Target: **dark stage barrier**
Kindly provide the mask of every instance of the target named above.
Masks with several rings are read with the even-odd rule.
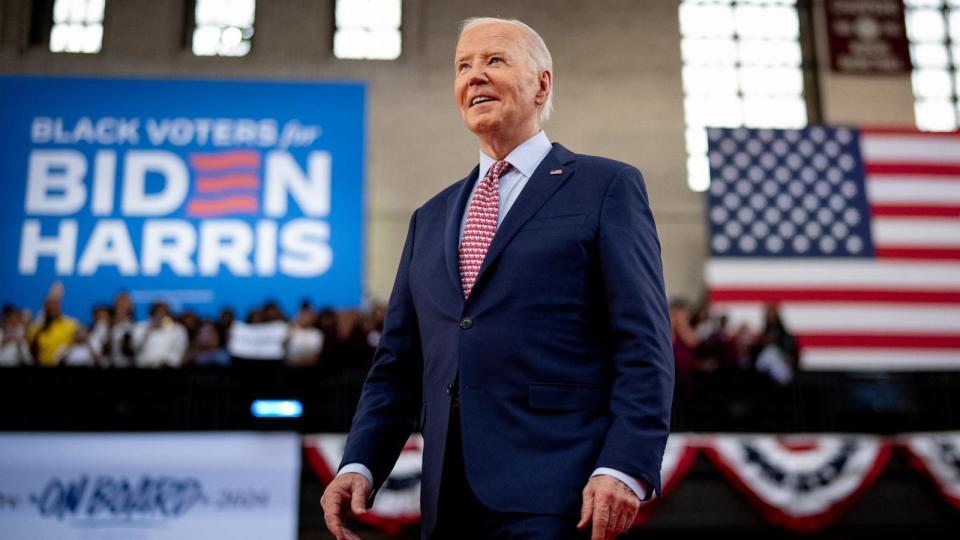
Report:
[[[246,364],[219,369],[145,370],[75,368],[0,368],[0,431],[128,431],[289,430],[305,433],[327,433],[348,431],[364,375],[361,371],[335,372],[318,368],[285,368],[279,364]],[[960,429],[960,373],[872,374],[804,373],[789,387],[779,388],[750,373],[732,372],[698,376],[686,402],[676,404],[673,429],[684,432],[724,432],[805,433],[845,432],[886,434]],[[902,453],[897,452],[874,486],[833,527],[806,538],[871,538],[893,534],[902,537],[955,538],[960,528],[960,517],[921,475],[909,468]],[[701,454],[681,485],[662,504],[651,519],[630,538],[700,538],[707,534],[728,533],[748,538],[796,538],[768,524]],[[302,474],[300,501],[300,539],[326,539],[319,501],[323,485],[305,463]],[[305,406],[301,419],[254,419],[250,409],[253,399],[299,399]],[[367,540],[386,538],[382,533],[358,526]],[[419,538],[415,527],[395,538]]]
[[[279,364],[251,362],[227,368],[189,368],[177,370],[100,369],[92,368],[0,368],[0,431],[162,431],[281,429],[308,433],[348,431],[365,373],[357,370],[332,372],[321,368],[287,368]],[[791,387],[779,387],[750,372],[717,373],[696,378],[692,392],[683,400],[676,400],[672,426],[677,431],[744,432],[829,432],[890,433],[960,429],[960,373],[866,374],[802,373]],[[301,419],[260,419],[252,417],[250,407],[254,399],[299,399],[305,406]]]

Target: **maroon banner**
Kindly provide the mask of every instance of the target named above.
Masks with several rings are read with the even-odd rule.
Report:
[[[881,75],[896,75],[910,72],[911,66],[902,0],[826,0],[825,4],[831,68],[833,72]]]

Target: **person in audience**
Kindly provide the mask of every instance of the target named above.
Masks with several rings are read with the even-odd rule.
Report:
[[[297,313],[294,317],[295,320],[298,317],[303,313],[308,313],[313,316],[315,320],[317,313],[312,304],[312,301],[308,298],[302,299]]]
[[[741,323],[737,329],[734,338],[738,355],[738,365],[741,370],[752,370],[752,365],[751,350],[757,338],[756,334],[747,323]]]
[[[188,346],[184,358],[184,365],[188,365],[192,363],[196,355],[197,335],[201,324],[201,320],[198,314],[193,311],[184,311],[174,318],[187,331]]]
[[[75,334],[78,324],[76,320],[62,313],[63,286],[59,282],[53,285],[44,303],[43,311],[35,322],[31,325],[28,336],[32,357],[36,359],[38,365],[44,367],[57,366],[61,350],[73,343]]]
[[[338,315],[336,311],[331,308],[327,307],[318,311],[315,321],[316,327],[320,330],[324,337],[324,349],[321,356],[325,357],[327,350],[336,339],[338,319]]]
[[[139,368],[181,367],[187,350],[188,342],[187,330],[180,324],[174,320],[167,304],[162,302],[157,302],[150,307],[150,319],[136,324],[133,331],[133,343],[135,351],[135,365]]]
[[[91,344],[87,330],[84,326],[78,325],[74,335],[74,341],[68,346],[61,350],[58,356],[58,363],[61,366],[78,367],[92,367],[105,365],[100,354],[95,349]]]
[[[675,379],[676,383],[675,402],[681,402],[688,398],[691,392],[694,361],[694,352],[700,344],[700,338],[690,326],[690,318],[687,301],[680,299],[674,299],[670,305],[670,316],[673,348],[675,364]]]
[[[334,373],[352,372],[354,373],[365,372],[369,369],[374,350],[369,344],[361,320],[359,311],[351,309],[341,311],[337,315],[336,330],[330,340],[325,335],[322,357],[322,365],[327,372]]]
[[[20,312],[13,306],[8,304],[3,306],[2,317],[2,327],[0,327],[0,367],[13,367],[32,364],[33,362],[27,337],[27,330]]]
[[[230,355],[222,348],[220,340],[220,334],[216,324],[210,320],[204,320],[200,325],[196,336],[194,348],[196,352],[192,363],[197,366],[226,366],[230,364],[231,360]]]
[[[712,311],[709,299],[704,298],[690,314],[689,321],[689,325],[701,341],[704,341],[717,332],[717,319]]]
[[[375,350],[379,343],[382,332],[386,310],[386,305],[380,302],[374,302],[371,305],[366,317],[364,317],[364,327],[366,332],[368,345]]]
[[[244,321],[247,324],[259,324],[265,322],[264,314],[262,308],[253,308],[248,311],[247,316]]]
[[[713,373],[717,371],[730,371],[739,369],[739,359],[738,344],[734,335],[729,332],[729,316],[722,314],[716,317],[711,316],[712,321],[707,325],[701,324],[701,329],[708,325],[711,329],[709,333],[697,333],[701,341],[695,352],[697,358],[695,364],[697,371],[703,374]]]
[[[264,304],[262,311],[264,322],[286,321],[287,319],[279,305],[274,301],[269,301]]]
[[[229,335],[230,329],[236,319],[235,311],[232,308],[226,307],[220,310],[218,318],[215,323],[218,334],[219,344],[224,347],[229,341]]]
[[[757,355],[755,365],[757,371],[765,374],[773,381],[781,385],[788,385],[793,379],[794,371],[798,358],[798,351],[796,341],[783,322],[780,314],[779,307],[775,304],[769,304],[766,309],[765,316],[765,326],[756,344]]]
[[[227,350],[233,359],[235,365],[249,367],[262,367],[281,363],[286,355],[284,347],[284,343],[288,336],[289,329],[282,312],[274,302],[267,302],[261,309],[250,309],[245,322],[235,322],[230,329],[230,337],[227,343]]]
[[[133,367],[135,350],[133,342],[133,333],[136,322],[133,307],[133,303],[129,293],[122,291],[115,296],[113,306],[113,313],[107,333],[107,338],[103,341],[101,352],[109,365],[116,367]]]
[[[302,306],[297,316],[290,325],[289,333],[286,342],[286,364],[290,366],[299,367],[313,366],[319,363],[324,340],[323,335],[315,324],[315,316],[311,308],[306,309]]]
[[[92,310],[92,321],[89,327],[90,328],[88,341],[98,355],[103,358],[104,356],[104,347],[108,337],[111,323],[113,316],[111,307],[104,304],[96,304]]]

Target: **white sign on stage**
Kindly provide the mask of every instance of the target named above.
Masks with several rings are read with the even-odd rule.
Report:
[[[59,434],[0,433],[0,530],[4,539],[89,540],[177,540],[222,538],[292,540],[296,539],[301,449],[299,436],[291,433]]]

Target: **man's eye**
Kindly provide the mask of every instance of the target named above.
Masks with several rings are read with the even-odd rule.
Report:
[[[466,63],[462,63],[458,65],[458,71],[461,72],[465,71],[469,66],[470,65]]]
[[[503,62],[502,58],[498,57],[491,57],[488,63],[492,64],[495,63],[501,63]]]

